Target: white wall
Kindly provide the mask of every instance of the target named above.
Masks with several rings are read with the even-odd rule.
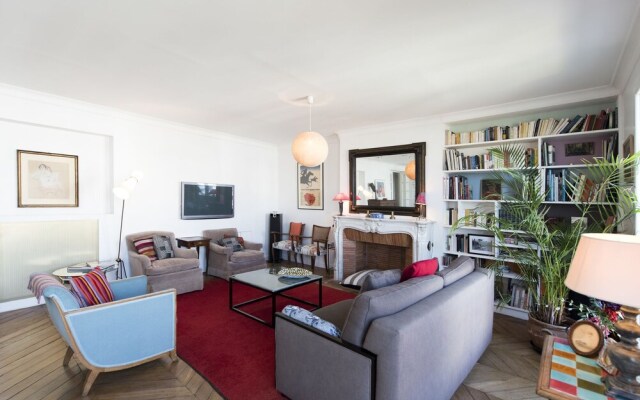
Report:
[[[621,62],[620,74],[615,81],[621,92],[619,98],[620,116],[621,128],[623,126],[621,144],[630,136],[634,136],[635,148],[635,152],[640,151],[640,126],[637,121],[640,120],[640,20],[637,19],[625,52],[625,56]],[[640,215],[636,215],[635,226],[635,232],[639,235],[640,219]],[[640,182],[640,171],[637,170],[635,183]],[[636,184],[636,192],[640,197],[640,185]],[[633,231],[633,228],[628,231]]]
[[[347,186],[341,187],[339,183],[339,138],[333,134],[326,137],[329,148],[328,156],[324,164],[324,183],[323,210],[314,210],[298,209],[297,202],[297,164],[291,153],[290,143],[281,144],[278,148],[278,174],[280,179],[278,207],[272,210],[283,214],[283,231],[288,232],[289,222],[301,222],[305,224],[305,235],[311,235],[312,225],[333,226],[333,216],[338,215],[338,203],[331,199],[340,191],[346,191]]]
[[[107,108],[8,86],[0,86],[0,183],[0,221],[31,221],[59,219],[97,218],[100,226],[99,254],[101,259],[116,258],[121,202],[116,202],[110,190],[127,178],[132,170],[141,170],[146,174],[126,204],[123,234],[156,229],[173,231],[178,236],[200,235],[204,229],[237,227],[247,240],[264,242],[267,236],[266,215],[278,207],[279,183],[277,146],[270,144],[131,114]],[[79,155],[80,208],[17,208],[16,149],[18,149]],[[233,184],[235,188],[235,218],[214,220],[180,220],[180,185],[181,181]]]
[[[339,161],[340,165],[339,186],[348,194],[349,172],[348,151],[354,149],[361,149],[414,143],[419,142],[426,142],[425,173],[425,190],[427,205],[427,218],[436,222],[433,232],[434,247],[433,252],[433,257],[440,257],[444,251],[443,226],[445,215],[442,188],[442,163],[445,125],[440,118],[426,118],[344,131],[338,133],[340,138]],[[397,218],[415,218],[398,216]]]

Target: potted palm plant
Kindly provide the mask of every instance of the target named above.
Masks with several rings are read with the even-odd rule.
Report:
[[[609,160],[598,159],[578,169],[568,169],[563,183],[566,197],[574,203],[565,205],[565,213],[572,216],[573,223],[553,214],[547,198],[549,191],[543,184],[545,177],[536,166],[526,166],[526,150],[520,145],[504,145],[489,150],[494,160],[499,160],[505,167],[495,173],[495,178],[501,181],[503,192],[497,215],[493,215],[481,210],[461,218],[453,224],[452,230],[471,224],[483,228],[495,236],[498,258],[489,266],[494,269],[499,280],[507,262],[519,274],[530,297],[527,307],[529,314],[529,330],[533,346],[541,349],[545,333],[566,331],[569,290],[564,283],[567,273],[581,234],[588,232],[615,232],[619,226],[639,211],[632,184],[624,179],[624,171],[634,171],[640,153],[624,158],[616,157]],[[587,194],[585,187],[586,180],[598,183],[589,186]]]

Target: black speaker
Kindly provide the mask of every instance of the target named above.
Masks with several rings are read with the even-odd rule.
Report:
[[[274,236],[271,232],[282,233],[282,214],[272,213],[269,216],[269,256],[268,263],[276,263],[280,262],[280,251],[276,251],[274,256],[273,253],[275,253],[271,251],[274,240]]]

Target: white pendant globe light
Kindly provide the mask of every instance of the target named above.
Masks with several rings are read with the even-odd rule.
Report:
[[[294,159],[303,166],[312,167],[318,166],[326,160],[328,153],[328,145],[325,138],[317,132],[311,131],[311,106],[313,103],[313,96],[308,96],[307,100],[309,104],[309,131],[303,132],[297,135],[292,144],[291,148]]]
[[[408,178],[412,180],[415,180],[415,161],[411,161],[406,165],[405,169],[405,173]]]

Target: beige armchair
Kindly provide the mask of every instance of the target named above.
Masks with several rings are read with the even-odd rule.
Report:
[[[174,233],[165,231],[148,231],[127,235],[126,238],[131,276],[143,275],[147,276],[150,291],[154,292],[172,288],[176,289],[177,294],[203,289],[203,275],[199,267],[198,253],[195,249],[178,248]],[[134,241],[146,238],[151,238],[156,235],[169,237],[175,257],[152,261],[145,255],[139,254],[134,245]]]
[[[225,238],[238,237],[237,229],[232,228],[208,230],[203,231],[203,236],[211,239],[209,247],[209,263],[207,273],[227,280],[232,275],[268,267],[267,266],[261,243],[253,243],[245,240],[243,250],[233,252],[233,249],[220,245],[218,241]]]

